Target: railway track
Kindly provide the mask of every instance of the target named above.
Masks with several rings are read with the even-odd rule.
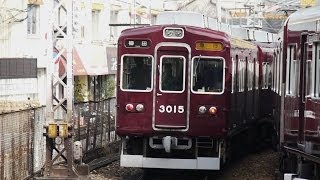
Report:
[[[167,170],[147,170],[147,172],[145,171],[140,174],[139,175],[138,177],[134,177],[130,180],[136,179],[134,180],[166,180],[170,179],[181,180],[206,180],[215,179],[215,178],[218,174],[209,173],[205,172],[187,171]]]
[[[222,171],[212,172],[205,171],[167,170],[152,169],[150,170],[143,170],[140,168],[123,168],[119,166],[119,161],[115,161],[112,163],[105,166],[92,171],[92,179],[99,180],[165,180],[214,180],[223,180],[246,179],[275,179],[275,171],[278,167],[278,158],[277,153],[269,149],[265,149],[255,153],[251,153],[247,155],[237,159],[233,161],[225,167]]]

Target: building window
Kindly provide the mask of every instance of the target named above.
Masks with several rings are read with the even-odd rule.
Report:
[[[110,26],[110,40],[111,42],[115,41],[118,37],[118,26]],[[114,24],[118,23],[118,17],[119,11],[111,11],[110,14],[110,24]]]
[[[29,4],[28,5],[27,11],[28,9],[27,16],[27,34],[30,35],[35,35],[39,33],[39,10],[40,6],[39,5]]]
[[[98,35],[100,35],[99,26],[99,20],[100,12],[99,10],[95,10],[93,11],[92,12],[92,40],[99,40],[100,36]]]

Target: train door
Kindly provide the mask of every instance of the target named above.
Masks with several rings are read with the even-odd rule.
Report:
[[[243,101],[244,107],[244,111],[245,115],[244,115],[243,119],[246,121],[250,119],[248,110],[251,108],[248,107],[248,103],[250,102],[248,99],[249,96],[247,95],[249,94],[248,91],[248,57],[245,57],[244,78],[244,99],[243,97],[244,103]]]
[[[157,70],[154,72],[156,73],[155,80],[154,105],[153,128],[156,130],[170,130],[174,129],[178,131],[187,130],[189,126],[189,115],[188,117],[190,91],[188,90],[189,78],[188,78],[190,54],[190,50],[189,46],[180,43],[170,44],[163,44],[157,48],[155,53],[156,61],[156,66]]]
[[[303,137],[304,142],[309,141],[313,141],[312,138],[318,136],[318,132],[319,128],[318,123],[315,112],[317,111],[317,107],[315,102],[313,98],[311,98],[312,94],[312,90],[313,88],[313,91],[315,86],[311,86],[312,82],[315,77],[315,75],[320,72],[314,67],[314,74],[312,74],[312,62],[314,66],[316,61],[318,58],[319,60],[319,46],[318,44],[313,42],[314,37],[309,35],[310,36],[306,39],[312,40],[309,42],[305,42],[304,47],[304,56],[303,60],[304,62],[303,89],[303,95],[302,102],[304,105],[304,111],[302,120],[303,120]]]
[[[304,145],[305,143],[305,112],[306,92],[306,67],[308,54],[307,49],[308,49],[308,45],[307,40],[308,34],[302,34],[301,39],[301,52],[300,71],[300,77],[299,96],[299,132],[298,143]]]

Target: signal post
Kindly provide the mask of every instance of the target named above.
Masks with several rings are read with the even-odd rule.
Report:
[[[88,166],[82,163],[82,148],[80,142],[73,142],[74,128],[72,116],[73,108],[73,35],[73,0],[58,0],[52,1],[50,0],[45,2],[50,4],[48,10],[50,15],[49,20],[49,27],[47,36],[48,40],[48,54],[49,60],[47,68],[47,91],[46,114],[46,122],[44,135],[46,138],[46,160],[41,172],[41,177],[37,177],[34,179],[89,179],[89,170]],[[57,19],[54,19],[55,15],[63,9],[66,13],[66,18],[65,25],[61,26],[56,23]],[[52,59],[52,55],[58,39],[58,36],[61,43],[67,45],[58,47],[59,51]],[[61,62],[65,70],[63,73],[59,68],[58,73],[55,71],[55,66],[59,66]],[[66,57],[62,58],[63,53]]]

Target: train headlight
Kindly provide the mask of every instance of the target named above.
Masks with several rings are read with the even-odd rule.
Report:
[[[205,114],[207,110],[205,106],[200,106],[198,110],[199,114]]]
[[[166,38],[171,39],[182,39],[184,36],[184,32],[182,28],[165,28],[163,32],[163,36]]]
[[[143,104],[139,104],[137,105],[136,106],[136,111],[141,112],[145,109],[144,108]]]
[[[211,108],[210,106],[209,113],[209,114],[214,115],[216,115],[217,111],[217,108],[213,106]]]
[[[134,109],[134,108],[133,104],[127,104],[125,107],[125,108],[128,112],[132,112]]]

